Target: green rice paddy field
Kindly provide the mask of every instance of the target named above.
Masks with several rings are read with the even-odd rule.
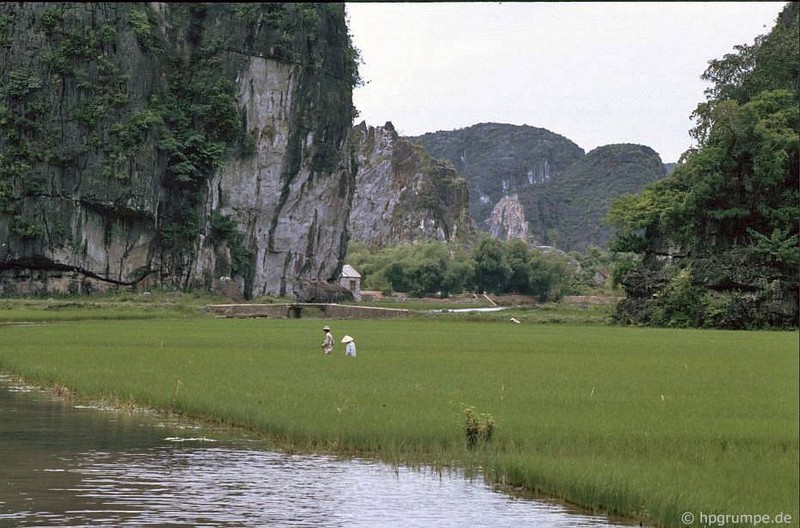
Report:
[[[576,504],[660,526],[683,526],[683,512],[755,515],[791,515],[794,527],[799,519],[798,332],[750,332],[633,328],[593,325],[511,324],[506,317],[487,320],[422,315],[391,320],[235,319],[173,315],[138,318],[65,320],[45,324],[0,326],[0,370],[40,385],[66,387],[80,399],[95,399],[159,409],[265,433],[285,449],[377,457],[393,462],[482,469],[495,482],[551,495]],[[495,419],[494,436],[469,449],[464,431],[464,406]],[[332,356],[321,355],[322,324],[331,324],[337,344]],[[346,334],[354,336],[359,356],[346,359],[340,339]],[[0,319],[15,320],[9,310]]]

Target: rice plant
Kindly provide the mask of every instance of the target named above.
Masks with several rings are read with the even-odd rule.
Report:
[[[1,328],[0,369],[35,383],[68,388],[76,397],[149,407],[255,431],[278,441],[284,449],[379,457],[392,462],[483,468],[492,481],[548,494],[584,506],[666,526],[681,526],[680,514],[684,511],[790,513],[798,520],[798,337],[796,332],[747,332],[534,324],[513,325],[505,321],[421,316],[394,320],[218,319],[207,317],[166,317],[131,320],[86,320]],[[346,360],[338,340],[332,356],[323,356],[318,348],[322,324],[330,324],[336,338],[348,333],[358,341],[358,358]]]

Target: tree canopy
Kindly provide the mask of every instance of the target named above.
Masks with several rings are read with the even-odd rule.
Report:
[[[691,132],[698,146],[686,152],[671,175],[647,187],[640,194],[624,196],[615,202],[607,217],[616,230],[611,249],[638,254],[638,263],[619,278],[629,297],[619,305],[618,317],[627,322],[690,326],[718,326],[736,328],[760,326],[796,326],[798,309],[798,247],[800,119],[798,108],[798,42],[798,3],[788,3],[770,34],[756,38],[753,45],[735,46],[735,52],[711,61],[702,78],[714,83],[706,92],[707,100],[699,105],[693,115],[698,125]]]
[[[562,295],[581,292],[581,290],[594,285],[594,273],[597,268],[610,268],[610,257],[593,247],[584,267],[575,257],[559,252],[530,246],[522,240],[500,241],[487,235],[480,238],[472,248],[453,243],[435,242],[404,244],[371,251],[362,243],[350,243],[346,261],[361,271],[363,288],[390,292],[404,292],[416,297],[431,296],[446,297],[468,291],[498,294],[513,293],[537,296],[541,301],[558,300]]]

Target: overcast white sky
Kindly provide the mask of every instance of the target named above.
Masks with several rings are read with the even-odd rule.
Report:
[[[708,83],[699,79],[709,61],[732,51],[735,44],[752,44],[757,35],[768,33],[786,2],[520,2],[470,3],[442,2],[434,3],[346,3],[350,32],[362,55],[361,76],[367,84],[354,90],[354,104],[368,125],[379,126],[390,120],[401,135],[416,135],[439,130],[451,130],[485,122],[538,126],[569,138],[587,152],[598,146],[615,143],[636,143],[653,147],[665,162],[674,162],[692,144],[688,132],[692,125],[690,114],[703,99]]]

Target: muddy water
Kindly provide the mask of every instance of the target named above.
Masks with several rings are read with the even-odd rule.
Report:
[[[605,518],[577,514],[556,503],[518,499],[492,490],[479,479],[470,481],[461,475],[394,467],[374,462],[338,459],[322,456],[293,456],[258,449],[245,439],[222,439],[202,430],[161,423],[152,417],[84,408],[14,384],[0,376],[0,526],[306,526],[323,527],[430,526],[453,527],[482,526],[603,527],[620,526]]]

